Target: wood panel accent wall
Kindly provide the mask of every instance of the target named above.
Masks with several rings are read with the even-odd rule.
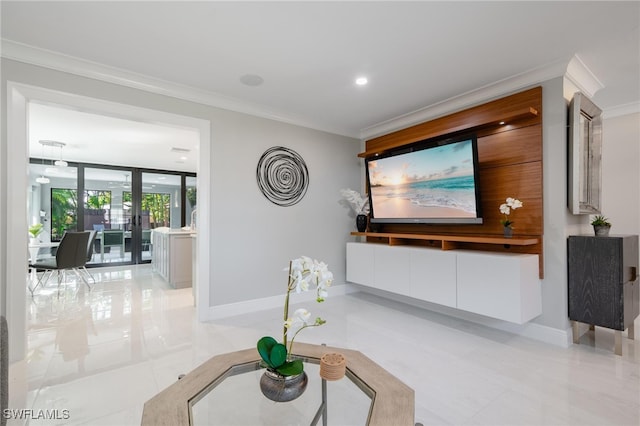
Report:
[[[478,151],[480,182],[480,194],[483,224],[475,225],[380,224],[376,231],[391,233],[501,236],[503,232],[499,207],[506,197],[514,197],[523,201],[524,207],[513,212],[510,217],[514,224],[514,237],[534,237],[539,239],[539,244],[523,247],[461,243],[462,248],[539,254],[540,263],[540,276],[542,277],[543,255],[542,251],[543,221],[542,115],[542,87],[531,89],[385,135],[366,141],[366,151],[358,156],[366,157],[430,138],[474,132],[478,138]]]

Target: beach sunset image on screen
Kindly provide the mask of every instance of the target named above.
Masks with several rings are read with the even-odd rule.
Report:
[[[473,140],[469,139],[441,145],[432,146],[427,148],[368,161],[368,175],[373,214],[374,218],[404,219],[419,218],[478,218]]]

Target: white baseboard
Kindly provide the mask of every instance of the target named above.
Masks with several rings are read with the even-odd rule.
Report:
[[[529,322],[524,324],[516,324],[444,306],[435,304],[388,292],[350,284],[354,289],[350,292],[359,291],[419,308],[471,322],[517,335],[562,347],[568,347],[571,343],[571,328],[563,330],[550,327],[533,322]]]
[[[199,318],[203,321],[209,321],[239,315],[247,314],[258,311],[270,309],[281,308],[284,301],[285,294],[268,297],[221,305],[210,306],[206,313],[204,318]],[[331,286],[329,298],[354,292],[358,290],[347,284],[337,285],[335,283]],[[303,293],[296,294],[296,303],[301,302],[306,302],[315,300],[316,296],[315,292],[311,291]]]
[[[570,346],[571,342],[571,328],[563,330],[550,327],[532,322],[521,325],[517,325],[508,323],[499,324],[495,328],[525,337],[566,348]],[[515,325],[517,327],[510,327]]]
[[[571,343],[571,328],[562,330],[531,322],[521,325],[490,318],[475,314],[402,296],[363,287],[347,283],[343,285],[335,285],[331,288],[330,297],[362,292],[434,312],[475,323],[514,334],[562,347],[568,347]],[[250,300],[228,304],[211,306],[206,313],[206,317],[200,320],[208,321],[270,309],[281,308],[285,295],[279,295],[263,298]],[[296,295],[296,302],[305,302],[315,300],[315,292],[307,292]]]

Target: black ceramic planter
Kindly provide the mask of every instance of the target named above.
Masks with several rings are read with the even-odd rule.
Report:
[[[356,216],[356,225],[358,232],[365,232],[367,228],[367,225],[368,219],[367,215],[361,214],[360,214]]]

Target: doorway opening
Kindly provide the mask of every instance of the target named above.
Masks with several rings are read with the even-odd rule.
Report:
[[[12,144],[7,153],[7,176],[11,176],[11,183],[7,187],[7,199],[11,201],[4,221],[9,224],[3,239],[6,261],[5,282],[14,284],[6,286],[6,311],[9,324],[9,352],[10,364],[26,358],[26,316],[27,296],[25,276],[28,248],[28,238],[29,216],[27,210],[27,197],[29,184],[27,170],[29,166],[29,144],[31,136],[29,132],[29,104],[34,103],[61,105],[81,111],[89,111],[107,116],[121,117],[148,123],[168,123],[173,126],[194,129],[198,134],[199,148],[197,164],[198,233],[208,235],[210,227],[210,194],[211,160],[210,131],[211,123],[207,120],[120,103],[13,82],[7,82],[7,138]],[[210,316],[209,297],[210,290],[208,284],[211,271],[207,262],[198,262],[196,268],[196,278],[194,290],[196,310],[199,320],[205,320]],[[210,249],[207,238],[197,238],[195,255],[201,259],[209,258]],[[179,111],[181,106],[169,103],[167,108]],[[121,157],[130,153],[120,152]],[[131,99],[137,98],[132,94]]]

